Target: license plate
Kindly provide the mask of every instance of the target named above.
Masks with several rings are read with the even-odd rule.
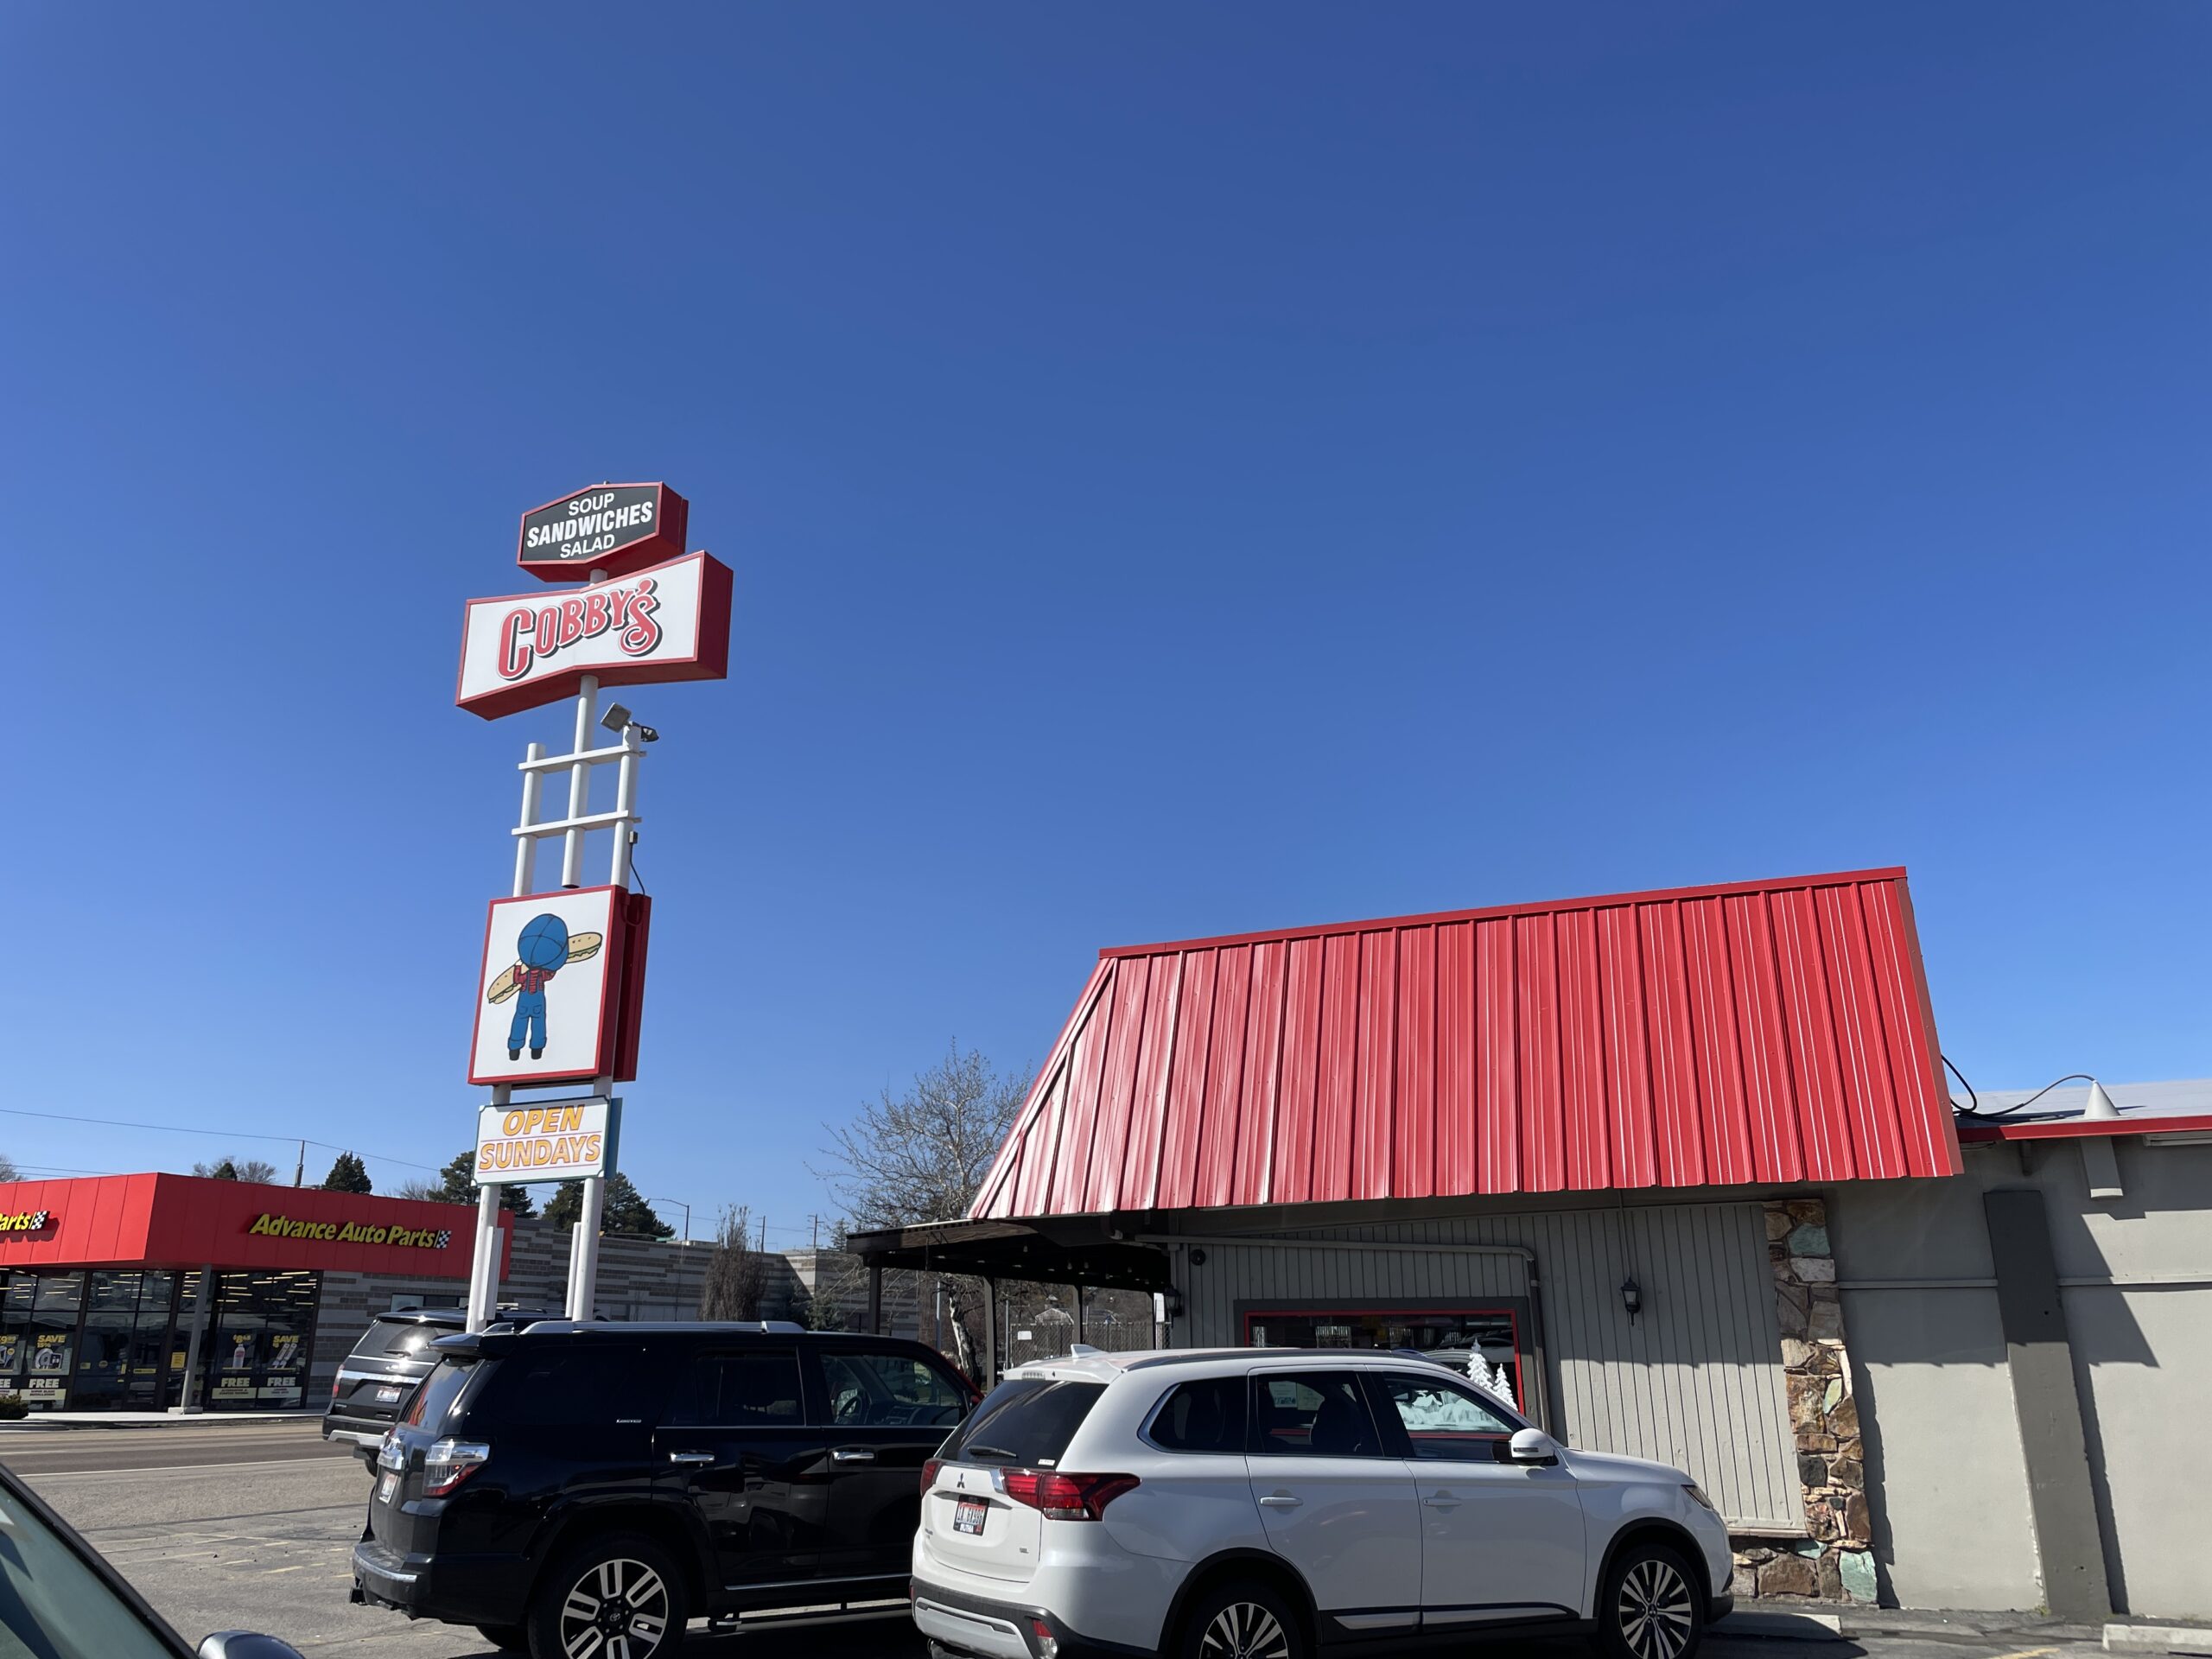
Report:
[[[377,1392],[377,1399],[379,1403],[395,1403],[400,1400],[403,1390],[397,1387],[379,1387]]]
[[[957,1533],[980,1536],[984,1531],[988,1506],[981,1500],[962,1499],[957,1502],[953,1522],[954,1530]]]
[[[375,1493],[375,1500],[381,1503],[389,1503],[397,1490],[400,1478],[397,1471],[387,1471],[382,1475]]]

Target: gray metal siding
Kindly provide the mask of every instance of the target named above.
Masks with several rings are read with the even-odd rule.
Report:
[[[1692,1473],[1735,1525],[1800,1529],[1803,1525],[1761,1205],[1745,1203],[1547,1212],[1373,1224],[1280,1235],[1287,1241],[1384,1243],[1404,1249],[1335,1251],[1264,1243],[1207,1243],[1204,1267],[1179,1249],[1174,1274],[1186,1306],[1173,1338],[1181,1345],[1235,1345],[1243,1340],[1233,1312],[1239,1300],[1342,1299],[1347,1307],[1384,1306],[1402,1299],[1522,1298],[1529,1292],[1521,1259],[1422,1249],[1424,1245],[1518,1244],[1534,1249],[1538,1266],[1552,1425],[1573,1446],[1669,1462]],[[1643,1313],[1630,1321],[1618,1287],[1632,1272],[1643,1290]]]

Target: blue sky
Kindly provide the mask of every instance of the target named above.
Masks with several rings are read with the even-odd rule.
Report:
[[[692,500],[691,536],[738,573],[731,678],[624,697],[665,734],[646,769],[639,868],[658,905],[642,1077],[632,1089],[625,1162],[648,1194],[766,1210],[776,1243],[804,1242],[822,1127],[961,1040],[1013,1067],[1039,1060],[1102,944],[1896,861],[1910,866],[1943,1046],[1979,1084],[2212,1073],[2206,780],[2212,11],[2139,5],[695,6],[635,16],[563,9],[9,10],[0,118],[0,461],[16,659],[5,1104],[40,1111],[297,1135],[433,1165],[470,1139],[463,1061],[484,899],[505,889],[518,753],[558,711],[483,723],[450,706],[461,601],[512,590],[515,515],[599,478],[665,478]],[[186,1167],[224,1141],[0,1118],[0,1149],[42,1167]]]

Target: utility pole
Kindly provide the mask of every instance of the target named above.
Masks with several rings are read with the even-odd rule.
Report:
[[[299,1143],[298,1159],[296,1166],[295,1189],[303,1186],[305,1141],[302,1139]]]

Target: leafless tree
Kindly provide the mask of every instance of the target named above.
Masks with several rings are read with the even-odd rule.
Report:
[[[410,1179],[401,1184],[392,1195],[403,1198],[427,1201],[447,1201],[446,1190],[442,1183],[425,1180],[418,1178]]]
[[[748,1207],[725,1209],[717,1227],[714,1251],[709,1261],[702,1286],[700,1317],[707,1320],[750,1320],[759,1319],[767,1278],[766,1257],[748,1246],[753,1226]]]
[[[1027,1092],[1022,1074],[1000,1072],[977,1050],[961,1051],[955,1041],[942,1061],[917,1075],[904,1092],[895,1096],[888,1087],[849,1125],[830,1126],[825,1166],[811,1172],[828,1184],[846,1212],[837,1236],[841,1247],[844,1233],[957,1219],[966,1215]],[[985,1313],[981,1281],[947,1274],[944,1320],[925,1317],[922,1335],[947,1350],[970,1376],[978,1376]],[[857,1259],[849,1258],[833,1294],[842,1301],[851,1288],[841,1280],[859,1276]],[[933,1279],[920,1279],[912,1288],[925,1302],[934,1295]]]
[[[198,1176],[258,1184],[275,1184],[278,1173],[275,1166],[261,1159],[226,1158],[213,1164],[194,1163],[194,1173]]]
[[[964,1216],[1001,1144],[1027,1090],[1021,1076],[1001,1073],[977,1051],[961,1052],[955,1042],[942,1062],[917,1075],[905,1092],[895,1096],[888,1087],[849,1125],[830,1127],[826,1166],[811,1172],[830,1184],[854,1230],[863,1230],[955,1219]]]

